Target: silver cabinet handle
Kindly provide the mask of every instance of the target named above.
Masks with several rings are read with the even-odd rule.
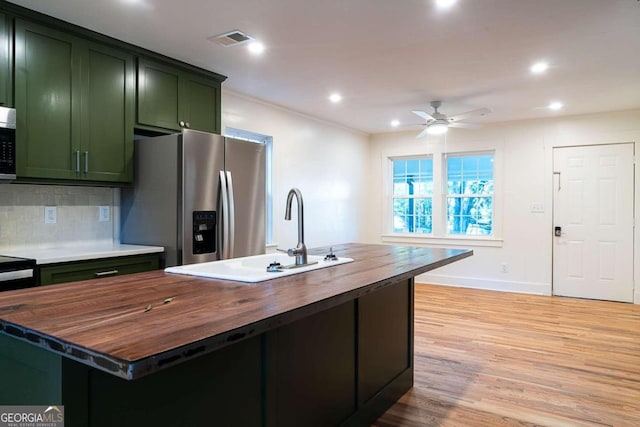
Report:
[[[87,174],[89,169],[89,164],[88,166],[89,158],[89,153],[90,152],[86,151],[84,153],[84,173]]]
[[[185,125],[186,128],[190,128],[190,123],[188,122],[186,122]]]
[[[76,165],[75,169],[75,173],[80,173],[80,151],[78,150],[76,150],[75,155]]]
[[[179,125],[182,129],[183,128],[186,126],[185,122],[181,120],[180,122],[179,120]]]
[[[116,275],[120,272],[116,269],[113,270],[105,271],[101,272],[97,272],[94,274],[96,278],[111,276]]]

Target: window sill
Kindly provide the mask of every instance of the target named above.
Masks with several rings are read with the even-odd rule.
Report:
[[[445,246],[449,247],[453,246],[472,247],[503,247],[503,239],[487,236],[486,237],[456,236],[439,237],[427,235],[428,236],[400,234],[385,234],[381,236],[382,242],[387,243],[415,244],[435,246]]]

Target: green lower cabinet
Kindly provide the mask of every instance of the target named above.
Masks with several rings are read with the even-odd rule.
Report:
[[[207,426],[262,426],[262,384],[261,337],[255,337],[185,363],[133,381],[124,380],[100,371],[86,369],[85,379],[78,382],[78,387],[86,387],[86,393],[89,397],[88,420],[70,420],[64,426],[119,427],[161,426],[182,427]],[[65,405],[82,406],[76,405],[69,399]],[[83,378],[77,375],[76,380]]]
[[[396,377],[412,366],[412,354],[410,334],[413,333],[410,322],[412,318],[410,308],[411,294],[413,288],[409,282],[399,282],[358,299],[358,317],[359,331],[358,338],[359,394],[359,403],[363,404],[371,399],[388,384],[390,379]]]
[[[133,55],[75,37],[66,33],[21,20],[16,20],[15,101],[17,112],[17,174],[19,179],[49,179],[82,182],[98,182],[131,183],[133,178],[133,138],[135,79],[135,64]]]
[[[356,368],[355,359],[356,349],[355,342],[356,332],[354,310],[355,302],[349,302],[308,317],[277,329],[266,334],[267,350],[266,356],[267,376],[267,425],[280,427],[315,426],[319,427],[340,425],[356,411]]]
[[[65,263],[40,265],[39,269],[40,285],[46,285],[115,276],[154,270],[159,268],[159,254],[149,254],[124,257],[120,257],[88,261],[81,261]]]
[[[62,378],[62,356],[58,355],[0,333],[0,375],[2,379],[0,387],[0,405],[51,405],[60,404],[62,400],[61,390]]]
[[[161,131],[171,130],[178,131],[185,128],[221,134],[221,81],[181,69],[168,64],[157,62],[139,57],[138,62],[137,87],[137,124],[144,128],[157,128]]]
[[[78,363],[0,333],[0,373],[2,380],[0,391],[0,405],[65,405],[65,427],[135,427],[146,426],[169,427],[219,426],[262,426],[263,403],[262,394],[263,367],[261,357],[261,337],[252,338],[182,364],[133,381],[128,381]]]

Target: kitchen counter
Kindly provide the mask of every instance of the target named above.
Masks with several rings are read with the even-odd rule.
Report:
[[[218,401],[222,418],[243,425],[292,425],[311,422],[330,425],[349,419],[351,425],[365,424],[400,397],[413,383],[413,278],[417,275],[473,255],[469,250],[358,244],[332,246],[337,256],[353,258],[355,262],[253,284],[194,277],[156,271],[3,293],[0,302],[0,338],[20,343],[14,338],[45,350],[38,358],[50,353],[59,357],[51,362],[62,378],[62,397],[57,397],[66,407],[86,405],[86,399],[74,391],[89,386],[89,406],[96,415],[81,412],[73,416],[83,420],[76,425],[110,425],[104,415],[123,405],[143,418],[172,404],[179,413],[206,416],[195,402],[206,394],[206,402]],[[159,425],[202,425],[203,419],[170,422],[163,418]],[[309,251],[320,255],[328,252],[329,247]],[[60,387],[53,385],[53,396],[59,396]],[[318,402],[326,400],[330,410]],[[22,375],[16,382],[25,383]]]
[[[54,246],[40,246],[36,245],[4,248],[0,249],[0,254],[9,256],[35,259],[37,264],[41,265],[68,262],[108,258],[164,252],[164,247],[135,245],[114,243],[109,242],[92,242],[70,243]]]

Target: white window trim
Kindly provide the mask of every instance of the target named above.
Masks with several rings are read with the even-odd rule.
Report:
[[[383,207],[383,229],[381,235],[381,242],[386,243],[412,244],[436,246],[456,246],[503,247],[502,230],[502,189],[504,188],[502,180],[502,149],[499,144],[475,143],[474,150],[466,150],[452,147],[446,152],[435,144],[431,149],[418,152],[386,152],[381,155],[384,188]],[[446,235],[446,213],[445,209],[447,196],[445,171],[446,167],[446,155],[464,155],[485,154],[490,152],[494,154],[493,234],[488,236],[458,235]],[[393,197],[393,160],[429,157],[433,159],[433,177],[440,177],[440,185],[434,181],[433,208],[433,234],[425,234],[393,233],[392,201]]]
[[[430,160],[434,161],[432,155],[424,155],[420,156],[397,156],[388,158],[388,163],[389,173],[388,178],[391,182],[389,194],[390,200],[388,201],[390,210],[393,211],[393,198],[420,199],[430,199],[432,202],[432,208],[435,197],[435,188],[433,194],[425,194],[403,195],[394,195],[394,189],[393,184],[394,180],[393,161],[398,161],[411,159]],[[430,236],[433,234],[417,233],[407,233],[410,235],[415,235]],[[390,230],[393,230],[393,214],[391,216]],[[435,177],[435,170],[433,175]],[[388,181],[386,185],[389,185]],[[399,234],[398,232],[393,234]]]
[[[447,152],[442,154],[442,174],[440,175],[442,180],[444,217],[442,225],[444,228],[444,236],[450,238],[457,238],[462,237],[468,239],[475,240],[496,239],[495,223],[496,221],[496,199],[495,194],[497,186],[496,175],[496,150],[485,150],[457,152]],[[493,157],[494,190],[491,195],[493,208],[492,217],[492,231],[491,235],[478,236],[476,239],[470,235],[449,234],[447,231],[448,225],[446,215],[446,208],[449,198],[480,197],[487,197],[489,196],[480,194],[476,195],[454,194],[448,194],[447,181],[447,176],[448,172],[446,168],[447,161],[449,157],[457,157],[474,156],[486,155],[491,154]]]

